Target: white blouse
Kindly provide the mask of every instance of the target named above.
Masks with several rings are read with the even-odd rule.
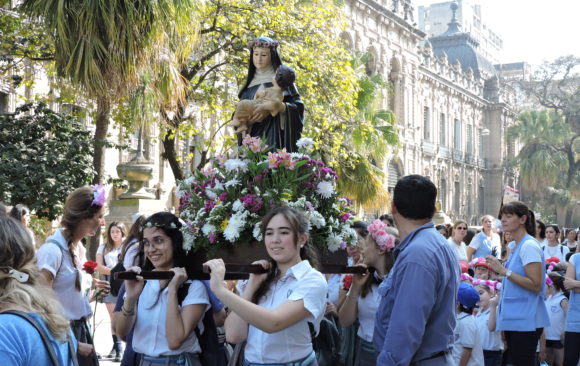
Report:
[[[376,315],[381,298],[376,284],[373,284],[369,292],[365,297],[359,296],[357,300],[357,317],[360,324],[356,335],[368,342],[372,342]]]
[[[71,256],[68,253],[68,247],[67,242],[62,233],[62,229],[59,229],[51,236],[46,241],[54,241],[43,244],[36,253],[37,263],[39,270],[46,270],[52,274],[54,279],[53,288],[64,310],[64,314],[68,320],[77,320],[83,318],[89,318],[92,314],[88,300],[83,291],[76,290],[75,283],[78,276],[83,277],[83,272],[74,266]],[[86,260],[85,251],[83,247],[79,244],[76,254],[78,258],[78,266],[82,268],[82,266]]]
[[[198,353],[202,351],[194,331],[190,334],[179,348],[174,350],[170,349],[168,345],[166,331],[166,318],[169,288],[165,288],[159,295],[160,287],[160,281],[155,280],[147,281],[139,299],[137,309],[137,317],[135,323],[133,339],[133,347],[136,352],[155,357],[171,355],[178,355],[185,352],[194,353]],[[204,314],[210,307],[209,299],[206,288],[201,281],[194,281],[186,281],[190,284],[187,295],[183,301],[180,309],[186,306],[194,304],[206,304]],[[203,313],[197,326],[203,331],[202,327]]]
[[[310,312],[310,316],[303,320],[281,331],[269,334],[251,325],[248,330],[247,344],[245,348],[245,358],[251,363],[287,363],[307,357],[313,351],[310,330],[307,322],[312,322],[317,333],[326,308],[327,283],[324,276],[312,267],[308,261],[304,260],[290,268],[285,275],[272,284],[270,289],[264,297],[257,304],[268,309],[275,309],[287,301],[303,300],[305,309]]]

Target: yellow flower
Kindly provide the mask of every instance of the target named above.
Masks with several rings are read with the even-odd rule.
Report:
[[[228,223],[228,219],[226,218],[221,224],[221,231],[225,231],[226,227],[227,229]]]
[[[285,191],[281,193],[281,199],[289,201],[292,199],[292,193],[289,191]]]

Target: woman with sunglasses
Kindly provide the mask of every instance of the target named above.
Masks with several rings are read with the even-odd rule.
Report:
[[[467,233],[468,227],[466,221],[462,220],[458,220],[453,224],[450,237],[448,239],[449,243],[453,249],[461,268],[467,269],[467,254],[466,249],[467,247],[464,241]]]

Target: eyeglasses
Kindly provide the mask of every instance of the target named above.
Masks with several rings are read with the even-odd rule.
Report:
[[[462,230],[467,230],[467,227],[458,227],[455,229]]]

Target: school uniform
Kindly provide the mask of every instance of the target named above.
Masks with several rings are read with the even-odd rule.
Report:
[[[303,300],[305,308],[310,314],[307,318],[281,331],[269,334],[249,324],[247,342],[245,349],[245,365],[276,364],[283,364],[297,362],[302,366],[317,365],[312,345],[311,335],[308,323],[312,323],[317,334],[324,314],[326,305],[327,283],[324,276],[312,267],[306,259],[286,270],[286,274],[271,284],[269,291],[259,300],[258,305],[268,309],[275,309],[287,301]]]
[[[542,247],[542,248],[544,255],[545,258],[557,257],[560,261],[561,262],[566,262],[566,256],[570,251],[570,250],[567,246],[558,244],[552,247],[547,244]]]
[[[550,326],[548,326],[544,329],[546,340],[546,346],[552,348],[559,349],[563,348],[563,344],[561,342],[561,338],[564,333],[565,320],[566,316],[561,304],[566,298],[563,293],[560,292],[556,294],[549,296],[545,301],[550,320]]]
[[[539,337],[542,333],[542,329],[550,324],[546,307],[543,297],[546,282],[542,281],[542,290],[538,293],[532,292],[518,285],[504,277],[497,320],[497,331],[505,331],[508,348],[514,365],[535,364],[535,351]],[[526,234],[515,247],[507,262],[506,268],[521,276],[526,276],[524,265],[532,263],[540,263],[542,270],[541,279],[545,278],[544,256],[539,244],[534,238]]]
[[[479,333],[475,318],[470,314],[463,312],[458,314],[457,315],[457,321],[454,333],[454,342],[452,350],[452,354],[456,365],[458,365],[462,355],[464,348],[469,348],[473,350],[466,366],[484,366],[483,351]]]
[[[483,311],[479,311],[475,316],[476,322],[480,337],[484,358],[484,362],[486,366],[491,365],[497,366],[501,365],[503,347],[503,343],[501,339],[501,335],[499,331],[490,331],[488,327],[488,323],[491,312],[489,308]]]
[[[103,262],[105,266],[111,269],[117,264],[119,255],[122,247],[114,248],[105,254],[105,243],[101,243],[97,250],[97,254],[103,255]],[[99,300],[104,303],[116,303],[118,297],[109,293],[102,299]],[[110,275],[102,275],[102,280],[110,281]]]
[[[380,296],[377,285],[373,284],[369,292],[365,297],[359,296],[357,300],[357,318],[359,322],[359,326],[357,332],[358,339],[356,356],[355,357],[355,366],[374,366],[376,363],[377,354],[373,342],[373,337],[376,314],[380,300]]]
[[[170,349],[167,341],[166,320],[169,291],[167,287],[160,292],[160,281],[147,281],[138,301],[133,338],[133,347],[134,351],[143,355],[140,365],[151,365],[165,362],[170,365],[182,362],[187,359],[195,365],[199,360],[198,355],[201,351],[199,342],[193,330],[178,349]],[[206,312],[210,307],[209,298],[204,284],[200,281],[186,281],[189,285],[188,293],[181,304],[180,309],[193,304],[203,304]],[[201,334],[203,331],[202,314],[198,326]]]
[[[79,282],[83,283],[83,273],[78,267],[82,266],[86,260],[84,248],[79,244],[75,253],[77,259],[76,267],[68,249],[68,243],[63,234],[61,228],[51,235],[47,240],[39,249],[36,254],[38,269],[50,272],[54,278],[52,287],[64,311],[64,315],[71,323],[72,330],[78,342],[93,344],[90,331],[88,327],[87,321],[92,315],[91,307],[82,287],[78,291],[75,285],[77,278]],[[82,365],[99,364],[94,356],[87,358],[79,356],[79,363]],[[91,275],[87,275],[89,287]]]
[[[569,302],[565,328],[565,347],[564,366],[572,365],[576,366],[580,358],[580,293],[573,290],[570,293],[570,298]],[[575,279],[580,281],[580,254],[576,253],[571,256],[569,262],[575,267]]]

